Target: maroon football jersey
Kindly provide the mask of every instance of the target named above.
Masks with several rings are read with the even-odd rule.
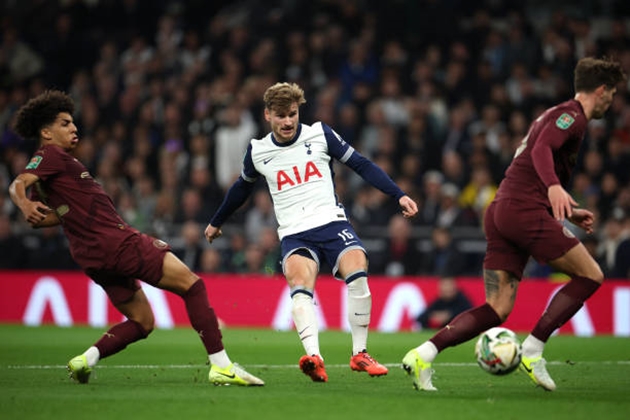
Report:
[[[41,147],[34,155],[23,172],[33,174],[41,178],[33,188],[34,196],[55,210],[62,222],[62,226],[69,241],[71,253],[76,262],[83,268],[106,268],[124,240],[138,231],[130,227],[118,214],[113,203],[100,184],[95,181],[84,165],[71,155],[57,146],[47,145]]]
[[[576,162],[579,149],[585,134],[588,122],[581,105],[578,101],[572,99],[548,109],[535,120],[531,125],[528,133],[517,150],[496,195],[496,199],[510,198],[532,204],[550,207],[547,192],[549,185],[560,184],[566,189]]]

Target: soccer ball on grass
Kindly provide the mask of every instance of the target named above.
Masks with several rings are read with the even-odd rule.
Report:
[[[486,331],[480,335],[476,343],[475,350],[475,354],[477,362],[482,369],[487,372],[496,375],[505,375],[515,370],[520,364],[522,353],[522,349],[520,341],[514,332],[506,328],[500,327],[494,327]]]

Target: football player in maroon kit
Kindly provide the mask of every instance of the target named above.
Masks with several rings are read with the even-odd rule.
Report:
[[[79,141],[77,128],[73,121],[74,103],[68,95],[60,91],[46,91],[26,103],[17,113],[15,131],[24,138],[40,140],[40,146],[24,170],[14,179],[9,188],[10,196],[31,226],[38,227],[61,225],[68,239],[72,256],[87,275],[103,288],[112,303],[128,319],[111,328],[95,343],[82,354],[71,359],[67,366],[71,377],[78,382],[87,383],[93,368],[100,359],[113,355],[132,343],[147,337],[154,327],[154,316],[146,296],[137,280],[174,293],[182,297],[191,323],[206,348],[211,366],[208,380],[217,385],[264,385],[264,382],[231,361],[224,348],[216,314],[209,303],[204,282],[172,253],[168,244],[158,239],[143,234],[127,224],[118,214],[111,199],[83,165],[71,153]]]
[[[552,392],[556,387],[546,368],[546,362],[542,355],[545,343],[553,332],[568,321],[598,288],[604,279],[602,270],[583,245],[562,223],[567,220],[590,234],[593,230],[594,216],[592,212],[580,208],[566,190],[589,120],[601,118],[609,107],[619,84],[626,78],[619,63],[606,59],[584,58],[577,63],[574,74],[574,98],[546,110],[531,125],[506,172],[495,198],[486,211],[484,218],[484,228],[487,246],[483,267],[486,303],[463,313],[458,316],[426,342],[408,352],[403,359],[402,367],[412,378],[415,389],[433,391],[431,363],[442,350],[470,340],[489,328],[502,324],[512,311],[518,286],[525,266],[530,256],[568,275],[570,279],[553,298],[528,337],[524,340],[521,368],[536,385]]]

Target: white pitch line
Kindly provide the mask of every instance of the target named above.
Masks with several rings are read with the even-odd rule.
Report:
[[[159,369],[163,368],[174,369],[189,369],[208,368],[208,365],[193,365],[189,364],[181,365],[110,365],[100,364],[97,369]],[[39,369],[43,370],[50,369],[65,369],[67,365],[9,365],[4,368],[11,369],[31,369],[35,370]],[[297,363],[295,364],[249,364],[243,365],[249,368],[282,369],[292,369],[297,368]],[[630,365],[630,361],[575,361],[570,364],[593,365],[599,364],[610,365]],[[447,362],[443,363],[434,363],[435,367],[443,366],[460,367],[477,366],[477,363],[451,363]],[[326,368],[346,368],[348,364],[327,364]],[[567,362],[555,361],[548,361],[547,364],[556,366],[568,364]],[[386,363],[385,366],[390,367],[400,367],[402,363]]]

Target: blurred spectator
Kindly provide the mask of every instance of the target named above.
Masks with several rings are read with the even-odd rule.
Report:
[[[197,188],[188,187],[182,191],[179,210],[175,215],[174,222],[178,224],[184,223],[190,221],[201,223],[207,222],[208,214],[204,210],[202,197],[200,192]]]
[[[254,193],[253,200],[253,207],[245,214],[245,224],[244,226],[246,239],[250,242],[256,243],[260,240],[263,230],[268,228],[277,229],[278,224],[273,209],[273,204],[270,196],[267,190],[262,188]]]
[[[461,275],[466,273],[468,263],[465,255],[457,248],[457,244],[453,240],[450,229],[445,227],[436,227],[432,230],[431,243],[431,249],[423,255],[419,274],[449,277]]]
[[[248,243],[245,247],[240,255],[236,265],[234,266],[235,272],[239,273],[264,274],[269,274],[265,269],[265,254],[262,248],[257,243]]]
[[[624,224],[625,215],[623,211],[619,209],[616,209],[611,217],[603,225],[604,228],[603,237],[600,243],[600,254],[601,252],[603,262],[602,269],[606,277],[612,276],[615,272],[615,259],[619,245],[630,236],[630,232]]]
[[[458,188],[462,188],[467,182],[467,175],[465,166],[461,155],[454,151],[447,151],[442,154],[441,160],[442,162],[441,170],[444,177],[444,182],[448,183]]]
[[[204,273],[220,273],[225,271],[224,263],[222,254],[215,248],[206,247],[203,250],[201,255],[200,262],[199,272]]]
[[[0,268],[5,269],[20,269],[29,268],[27,261],[28,253],[27,253],[21,236],[15,235],[12,228],[11,221],[8,215],[0,212]]]
[[[455,278],[451,277],[442,277],[437,281],[438,289],[438,295],[416,319],[417,323],[424,329],[439,329],[445,326],[456,316],[472,307],[470,300],[458,287]]]
[[[442,173],[438,171],[432,170],[426,172],[423,178],[424,186],[423,184],[424,197],[419,214],[420,223],[431,226],[437,223],[441,199],[441,191],[444,180]]]
[[[452,228],[467,226],[480,226],[482,222],[472,208],[462,208],[459,203],[460,190],[452,184],[447,183],[442,186],[440,193],[441,195],[440,205],[436,222],[436,225],[443,227]]]
[[[201,225],[192,220],[189,220],[182,224],[180,236],[181,238],[181,246],[173,247],[174,254],[196,273],[202,270],[201,260],[203,252],[203,245],[201,233]]]
[[[0,45],[0,86],[6,87],[13,83],[21,83],[39,74],[44,69],[44,62],[41,56],[26,43],[21,39],[18,31],[13,25],[6,25],[1,38],[2,42]]]
[[[481,133],[485,133],[486,147],[493,153],[498,153],[500,149],[499,135],[506,131],[505,123],[501,119],[501,114],[499,108],[493,104],[486,104],[482,109],[481,114],[481,118],[471,123],[469,130],[471,136]]]
[[[257,126],[249,111],[240,107],[242,106],[233,100],[219,116],[220,123],[215,134],[215,164],[217,180],[220,187],[225,191],[234,181],[239,174],[243,157],[251,139],[257,135]]]
[[[361,83],[373,86],[377,84],[379,72],[378,63],[369,47],[364,40],[355,39],[350,42],[347,58],[341,64],[339,72],[339,77],[342,85],[341,102],[344,103],[352,99],[355,87]]]
[[[264,272],[267,274],[282,273],[282,267],[280,242],[278,238],[276,227],[263,227],[259,235],[258,243],[264,255],[264,262],[263,260]]]
[[[615,252],[614,265],[612,270],[609,275],[610,277],[620,279],[630,279],[630,218],[628,214],[620,211],[615,217],[620,221],[622,233]]]
[[[33,234],[26,237],[25,245],[28,249],[27,254],[29,259],[27,266],[30,269],[77,269],[79,268],[73,260],[70,254],[67,240],[59,226],[53,227],[46,227],[39,229]]]
[[[245,250],[247,243],[244,235],[240,232],[233,232],[229,237],[229,247],[226,251],[225,258],[227,270],[233,272],[240,272],[245,265]]]
[[[197,160],[193,161],[189,171],[189,178],[188,185],[199,192],[201,196],[202,207],[201,212],[201,217],[213,214],[220,205],[223,200],[223,192],[216,182],[211,171],[208,168],[203,161]]]
[[[383,274],[387,276],[396,277],[406,275],[417,275],[422,258],[422,256],[416,245],[416,242],[411,234],[412,226],[410,221],[401,215],[395,215],[390,220],[388,227],[388,237],[385,248],[382,252],[372,252],[370,256],[370,272],[377,274]]]
[[[478,166],[472,169],[471,180],[464,188],[459,197],[459,203],[462,208],[471,209],[475,212],[480,224],[482,224],[484,212],[487,207],[494,198],[497,188],[493,181],[488,167],[484,166]]]

